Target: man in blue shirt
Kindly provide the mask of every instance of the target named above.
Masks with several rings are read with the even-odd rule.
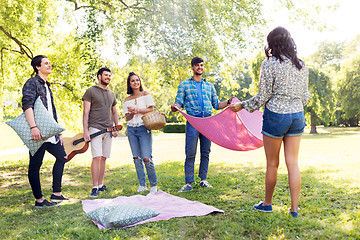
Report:
[[[199,117],[206,117],[211,116],[212,107],[217,110],[225,108],[228,104],[228,102],[219,102],[214,85],[210,83],[204,78],[202,76],[204,69],[204,60],[198,57],[194,57],[191,62],[191,68],[193,72],[193,76],[186,80],[181,82],[178,87],[177,95],[175,99],[175,104],[171,106],[172,111],[174,112],[183,107],[189,115]],[[200,147],[201,155],[200,159],[199,176],[201,180],[200,183],[200,187],[213,187],[206,181],[207,177],[211,141],[199,132],[188,122],[186,122],[186,135],[185,152],[186,156],[185,163],[185,180],[186,184],[181,188],[179,192],[189,191],[193,190],[192,184],[194,181],[194,168],[198,139],[200,139]]]

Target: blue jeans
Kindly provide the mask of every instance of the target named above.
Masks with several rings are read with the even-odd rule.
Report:
[[[200,151],[201,155],[200,160],[199,174],[198,176],[202,179],[206,179],[207,177],[209,161],[209,158],[211,143],[212,142],[199,132],[188,122],[186,122],[186,133],[185,152],[186,156],[185,163],[185,182],[190,183],[194,182],[194,168],[196,153],[197,149],[198,139],[200,139]]]
[[[146,177],[144,167],[144,163],[146,168],[149,181],[151,186],[157,186],[157,177],[156,173],[155,166],[152,159],[152,135],[151,131],[146,128],[144,125],[137,127],[127,127],[127,134],[132,153],[139,183],[142,186],[146,186]],[[148,162],[144,162],[144,158],[148,158],[149,160]]]

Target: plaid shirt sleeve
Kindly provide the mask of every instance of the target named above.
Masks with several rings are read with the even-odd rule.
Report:
[[[217,110],[218,110],[219,103],[219,99],[218,99],[216,91],[214,85],[212,85],[211,92],[212,97],[211,98],[211,103],[214,109]]]
[[[185,102],[185,83],[183,82],[181,82],[178,87],[176,99],[175,97],[175,103],[179,104],[181,108],[184,108]]]

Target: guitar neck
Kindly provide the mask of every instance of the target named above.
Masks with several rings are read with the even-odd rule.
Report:
[[[97,132],[90,135],[90,140],[95,137],[107,132],[108,132],[108,129],[104,129],[102,130]],[[78,140],[74,141],[74,145],[76,145],[84,141],[84,138],[79,138],[81,139],[76,139]]]
[[[103,129],[103,130],[97,132],[90,135],[90,140],[95,137],[107,132],[109,131],[107,129]]]

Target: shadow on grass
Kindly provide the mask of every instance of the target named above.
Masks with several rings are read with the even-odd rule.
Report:
[[[341,188],[322,179],[319,169],[309,169],[302,172],[302,184],[300,204],[300,218],[296,219],[291,218],[287,212],[290,206],[290,194],[287,182],[287,174],[279,174],[273,202],[274,213],[263,213],[253,210],[253,204],[263,199],[265,173],[263,168],[241,166],[237,168],[216,164],[210,164],[208,181],[215,187],[204,189],[194,183],[194,191],[186,193],[177,192],[184,183],[183,162],[173,162],[156,165],[160,189],[171,194],[207,204],[225,210],[225,214],[213,214],[201,217],[194,217],[178,218],[139,225],[131,228],[101,231],[88,219],[84,215],[80,199],[88,199],[91,188],[90,167],[70,166],[64,173],[63,192],[73,200],[55,208],[35,210],[33,206],[34,200],[27,179],[26,159],[21,167],[19,164],[10,165],[0,170],[1,176],[14,176],[1,179],[0,209],[2,228],[0,239],[125,239],[132,238],[137,239],[148,237],[155,239],[264,239],[272,238],[291,239],[340,239],[344,238],[353,239],[358,239],[360,230],[359,215],[359,188]],[[130,164],[115,168],[108,167],[105,178],[107,185],[112,191],[101,194],[98,198],[113,198],[123,195],[128,196],[136,194],[138,183],[134,166]],[[44,163],[42,170],[42,184],[45,197],[51,195],[51,161]],[[195,173],[199,169],[197,163]]]
[[[319,132],[316,134],[306,134],[302,135],[302,138],[305,139],[316,139],[335,138],[345,136],[358,135],[360,131],[360,127],[334,127],[332,128],[330,127],[325,129],[327,130],[323,132]]]

